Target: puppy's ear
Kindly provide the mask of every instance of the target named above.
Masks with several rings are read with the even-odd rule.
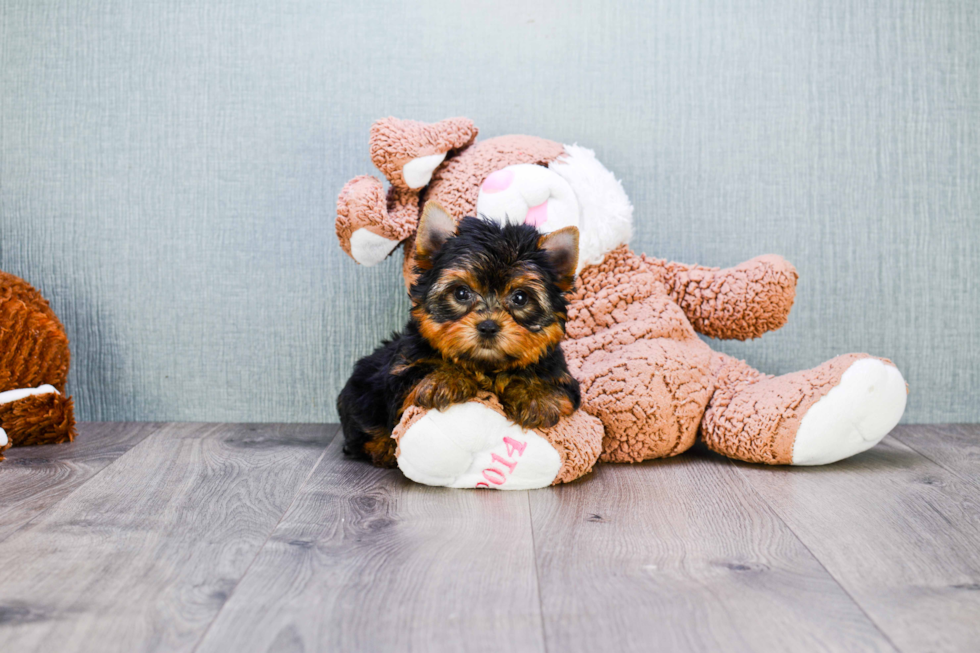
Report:
[[[579,230],[574,226],[569,226],[541,236],[538,241],[538,245],[546,254],[551,265],[558,275],[559,280],[558,285],[565,293],[573,288],[578,259]]]
[[[418,225],[415,243],[415,252],[416,264],[422,269],[428,269],[432,266],[431,261],[449,238],[456,234],[456,225],[451,216],[436,201],[428,201],[425,206]]]

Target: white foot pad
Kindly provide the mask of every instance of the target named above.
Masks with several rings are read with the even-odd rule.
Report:
[[[408,429],[399,441],[398,467],[409,479],[426,485],[459,488],[480,488],[518,490],[539,488],[551,485],[560,470],[561,462],[558,452],[543,438],[533,431],[525,430],[484,405],[475,401],[451,406],[444,411],[431,410]]]
[[[793,465],[821,465],[835,462],[864,451],[874,446],[897,425],[905,409],[907,397],[906,383],[898,369],[872,357],[855,361],[842,375],[840,383],[814,404],[803,417],[793,446]]]
[[[360,228],[351,235],[350,242],[351,256],[360,264],[367,267],[375,265],[383,261],[399,243],[374,233],[365,228]]]
[[[444,160],[447,153],[446,152],[414,158],[404,165],[402,171],[402,177],[410,189],[417,189],[427,185],[430,181],[434,171]]]

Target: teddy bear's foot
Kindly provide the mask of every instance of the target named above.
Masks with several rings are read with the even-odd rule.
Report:
[[[869,449],[882,440],[898,423],[906,407],[907,391],[905,382],[897,367],[875,358],[864,358],[853,362],[842,375],[839,383],[807,410],[800,423],[792,449],[792,465],[821,465],[835,462]]]
[[[457,488],[483,488],[520,490],[545,487],[553,483],[562,465],[560,454],[547,441],[534,431],[523,429],[486,405],[475,401],[451,406],[444,411],[429,410],[410,426],[399,439],[398,466],[407,477],[422,484]]]
[[[413,406],[407,409],[393,435],[399,444],[396,456],[399,467],[408,478],[427,485],[462,488],[512,489],[516,490],[538,488],[575,480],[589,472],[601,453],[603,428],[599,420],[582,411],[561,419],[555,427],[532,430],[523,429],[508,419],[496,397],[482,392],[475,400],[449,407],[446,411],[428,410]]]
[[[811,369],[773,377],[759,373],[744,362],[716,352],[712,364],[717,386],[701,423],[701,434],[708,447],[726,456],[749,462],[772,464],[816,465],[832,463],[869,449],[880,441],[898,422],[905,408],[907,389],[901,374],[890,361],[861,354],[844,354]]]

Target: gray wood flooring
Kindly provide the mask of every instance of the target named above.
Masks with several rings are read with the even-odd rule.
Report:
[[[9,450],[0,467],[0,651],[11,651],[589,651],[980,651],[980,425],[901,426],[873,450],[830,467],[782,469],[735,463],[700,448],[677,458],[634,465],[604,465],[579,483],[531,492],[446,491],[412,484],[397,473],[344,459],[336,425],[143,424],[82,424],[75,444]]]

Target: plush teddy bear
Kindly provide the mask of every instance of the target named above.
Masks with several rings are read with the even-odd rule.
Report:
[[[63,395],[70,362],[68,342],[64,329],[47,302],[36,289],[18,277],[0,271],[0,461],[3,451],[14,445],[34,445],[59,443],[72,440],[75,434],[72,398]]]
[[[342,248],[359,263],[373,266],[405,242],[404,277],[412,279],[415,228],[424,202],[434,199],[457,219],[478,214],[500,222],[531,223],[544,234],[574,224],[580,231],[579,278],[571,299],[563,351],[582,391],[582,409],[553,428],[530,432],[505,419],[493,395],[438,411],[409,407],[396,429],[398,467],[412,480],[437,486],[523,489],[570,481],[590,471],[595,461],[630,462],[677,455],[690,448],[699,432],[709,448],[731,458],[766,464],[818,465],[837,461],[873,447],[897,424],[906,407],[907,385],[891,361],[862,354],[841,355],[812,369],[774,377],[755,370],[745,362],[712,350],[696,333],[717,338],[747,340],[784,326],[794,300],[797,272],[779,255],[761,256],[726,270],[655,259],[629,250],[633,208],[619,181],[587,149],[529,136],[504,136],[476,142],[477,129],[469,119],[455,118],[431,124],[387,118],[374,123],[370,137],[371,159],[391,184],[388,190],[372,175],[350,180],[338,197],[336,229]]]

